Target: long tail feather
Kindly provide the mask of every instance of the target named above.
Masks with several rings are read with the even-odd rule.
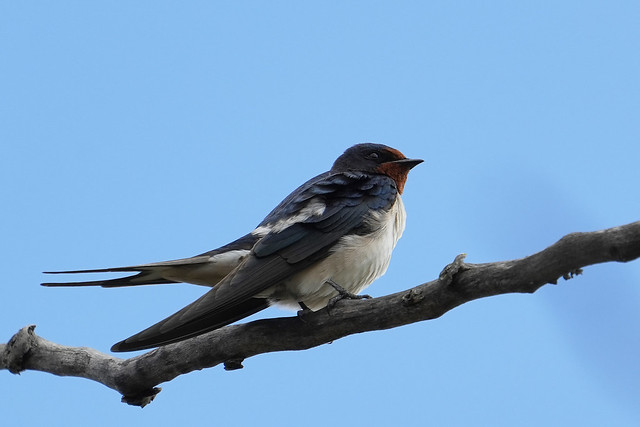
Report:
[[[103,280],[71,282],[52,282],[42,283],[41,286],[52,287],[100,286],[105,288],[146,285],[174,283],[179,283],[180,280],[171,280],[176,277],[165,278],[166,271],[170,271],[175,273],[176,269],[182,269],[188,272],[190,268],[200,265],[205,265],[210,260],[210,256],[196,256],[196,257],[167,261],[123,267],[117,267],[98,269],[70,270],[62,271],[53,271],[43,272],[46,274],[73,274],[96,273],[124,272],[137,273],[137,274],[120,278]],[[231,268],[231,267],[220,265],[221,275],[226,274],[225,268]]]
[[[59,282],[43,283],[40,285],[47,287],[71,287],[98,286],[108,288],[133,286],[159,284],[179,283],[175,281],[164,279],[156,273],[152,271],[143,271],[138,274],[114,279],[89,281],[71,282]],[[112,271],[113,269],[107,270],[93,270],[66,272],[61,272],[59,273],[94,272]],[[53,273],[57,274],[58,272]]]

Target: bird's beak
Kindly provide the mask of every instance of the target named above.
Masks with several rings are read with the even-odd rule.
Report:
[[[409,170],[416,166],[424,161],[425,160],[419,159],[412,159],[404,158],[406,159],[396,160],[389,163],[392,163],[399,164],[405,167]]]

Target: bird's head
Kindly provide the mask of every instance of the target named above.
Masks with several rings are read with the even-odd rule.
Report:
[[[420,159],[410,159],[405,156],[398,150],[381,144],[364,143],[355,145],[346,150],[334,163],[331,172],[336,172],[358,171],[370,173],[384,174],[395,180],[400,193],[402,193],[409,171],[424,160]]]

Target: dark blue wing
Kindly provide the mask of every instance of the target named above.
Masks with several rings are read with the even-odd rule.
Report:
[[[299,213],[311,203],[325,205],[321,214],[305,218],[269,233],[259,240],[245,260],[216,287],[191,304],[164,320],[114,346],[114,350],[122,351],[152,347],[184,339],[231,323],[239,318],[237,311],[249,311],[255,307],[265,308],[253,297],[329,255],[331,247],[343,236],[354,233],[361,234],[369,227],[367,220],[373,211],[388,210],[393,204],[397,196],[397,189],[394,181],[387,176],[348,172],[336,174],[322,174],[304,184],[291,194],[259,224],[266,229]]]
[[[336,174],[322,177],[308,186],[303,186],[291,195],[276,209],[270,213],[260,225],[268,227],[294,215],[302,210],[310,203],[322,203],[325,207],[323,213],[293,224],[279,232],[272,232],[265,236],[254,246],[253,253],[257,258],[264,258],[276,252],[291,265],[303,260],[345,235],[353,232],[362,226],[371,210],[389,209],[395,200],[397,193],[395,181],[383,175],[368,175],[360,174]]]

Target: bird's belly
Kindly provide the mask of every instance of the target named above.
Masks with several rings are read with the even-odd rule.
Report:
[[[357,294],[366,288],[376,279],[385,273],[389,264],[392,252],[404,229],[405,221],[405,214],[400,197],[385,217],[376,219],[378,223],[375,232],[367,235],[351,235],[342,237],[338,242],[328,257],[314,265],[292,276],[288,280],[273,288],[269,297],[272,302],[278,305],[296,309],[300,307],[298,302],[303,302],[309,309],[316,310],[325,307],[330,299],[339,293],[327,282],[332,281],[351,293]]]

